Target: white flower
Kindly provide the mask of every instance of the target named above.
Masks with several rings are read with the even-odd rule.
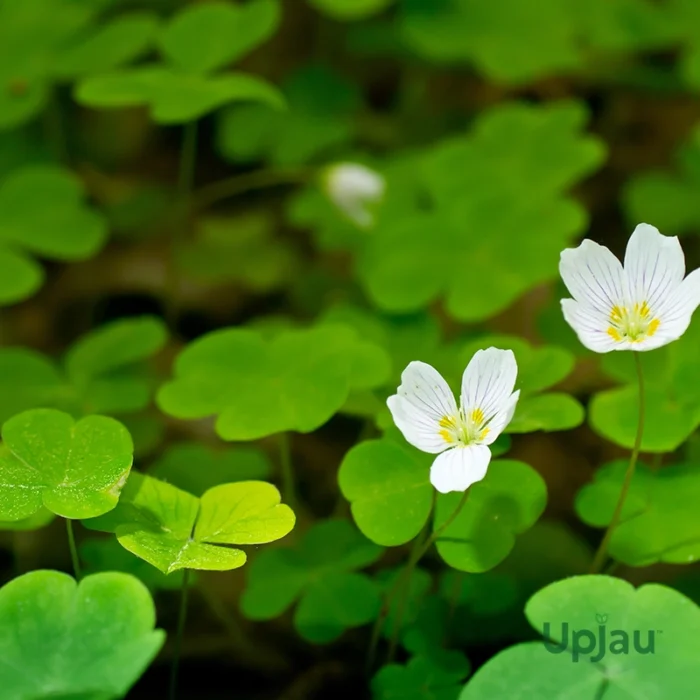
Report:
[[[586,239],[576,248],[561,252],[560,273],[573,299],[563,299],[561,303],[565,319],[574,329],[583,345],[595,352],[606,353],[615,350],[649,351],[678,339],[687,329],[693,313],[700,302],[700,269],[685,277],[685,259],[678,238],[664,236],[653,226],[639,223],[628,242],[623,266],[608,248]]]
[[[410,362],[402,374],[402,382],[395,395],[388,397],[387,404],[397,426],[409,443],[425,452],[439,454],[431,466],[430,481],[439,492],[464,491],[473,483],[484,478],[492,455],[489,447],[511,421],[520,392],[513,390],[517,374],[517,364],[512,350],[500,350],[493,347],[478,351],[470,361],[463,374],[459,410],[452,392],[443,377],[431,366],[422,362]]]
[[[352,163],[338,163],[328,168],[324,173],[323,186],[329,198],[345,215],[362,228],[370,228],[374,223],[374,208],[382,201],[386,187],[384,178],[379,174],[363,165]]]

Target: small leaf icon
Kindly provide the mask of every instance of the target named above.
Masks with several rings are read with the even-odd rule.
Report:
[[[596,614],[596,621],[601,625],[606,623],[608,619],[608,615],[606,614]]]

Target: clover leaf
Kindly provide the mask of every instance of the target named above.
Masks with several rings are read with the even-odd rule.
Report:
[[[546,483],[537,472],[525,463],[511,460],[495,460],[491,464],[485,478],[470,487],[471,493],[465,506],[454,520],[442,533],[436,543],[437,551],[446,563],[458,570],[476,573],[486,571],[501,562],[511,552],[516,540],[516,536],[531,527],[544,511],[547,495]],[[438,529],[456,509],[461,493],[438,494],[434,524],[434,529]]]
[[[506,696],[515,700],[563,700],[568,697],[592,700],[605,694],[611,697],[642,697],[653,700],[684,696],[688,688],[700,681],[700,672],[696,660],[700,647],[700,609],[690,600],[673,589],[657,584],[646,584],[637,589],[624,580],[605,576],[577,576],[551,584],[535,594],[526,605],[525,612],[531,625],[551,639],[550,646],[564,646],[560,653],[552,653],[540,642],[517,645],[499,653],[480,668],[464,689],[458,700],[484,700]],[[601,633],[605,642],[605,649],[598,648]],[[563,629],[566,629],[566,644],[562,644]],[[578,631],[578,646],[573,642]]]
[[[222,483],[266,479],[271,474],[271,463],[267,455],[260,448],[244,446],[211,448],[196,442],[181,442],[170,445],[165,452],[149,469],[149,474],[200,497],[208,489]]]
[[[620,523],[613,532],[609,549],[612,557],[630,566],[645,566],[658,562],[681,564],[691,563],[700,559],[700,528],[697,523],[697,499],[700,492],[700,468],[694,465],[673,465],[656,472],[641,463],[637,468],[624,504]],[[606,465],[597,471],[593,482],[583,487],[576,497],[576,510],[580,518],[590,525],[603,528],[608,525],[617,502],[627,466],[625,459]]]
[[[0,680],[5,700],[36,700],[54,698],[77,698],[111,700],[123,697],[157,655],[164,642],[165,633],[155,627],[155,607],[148,591],[142,583],[132,576],[117,571],[86,576],[78,583],[70,576],[56,571],[38,570],[19,576],[0,589],[0,646],[3,662],[0,666]]]
[[[672,16],[666,9],[646,0],[591,0],[584,13],[579,6],[566,0],[546,0],[535,7],[526,8],[516,0],[508,0],[498,7],[485,5],[477,0],[438,0],[428,6],[420,0],[404,0],[400,24],[401,36],[412,49],[427,59],[441,63],[471,63],[487,76],[499,83],[526,83],[549,75],[577,72],[586,67],[592,57],[637,49],[666,46],[676,38],[677,32]],[[558,27],[555,33],[549,29],[554,25]]]
[[[230,570],[244,565],[247,556],[242,550],[229,548],[221,545],[245,545],[266,543],[282,538],[291,531],[295,522],[295,515],[288,506],[281,504],[279,491],[267,482],[249,481],[219,485],[209,489],[199,498],[153,477],[133,473],[127,482],[118,505],[113,511],[101,517],[86,520],[82,523],[90,529],[114,533],[123,547],[167,574],[181,569]]]
[[[47,102],[52,84],[67,82],[79,76],[95,74],[118,67],[144,53],[151,43],[157,24],[156,16],[143,12],[129,13],[97,24],[98,8],[87,3],[77,3],[70,0],[24,0],[20,3],[6,2],[0,6],[0,43],[3,47],[3,58],[0,73],[0,129],[11,128],[28,121],[43,109]]]
[[[67,350],[61,367],[53,360],[27,348],[13,347],[0,349],[0,420],[4,420],[21,411],[44,406],[51,406],[78,415],[89,413],[119,414],[138,411],[148,406],[153,390],[153,382],[143,363],[163,348],[167,338],[166,325],[156,317],[144,316],[116,320],[94,329],[80,338]]]
[[[187,346],[175,362],[175,378],[160,389],[156,400],[163,411],[178,418],[191,419],[217,415],[216,429],[224,440],[252,440],[279,432],[293,430],[305,433],[317,429],[343,406],[352,387],[364,388],[367,378],[366,371],[367,351],[371,365],[377,360],[376,355],[351,329],[341,326],[322,326],[316,328],[280,331],[268,340],[260,332],[246,329],[224,329],[205,335]]]
[[[482,321],[505,309],[525,291],[554,277],[560,252],[585,225],[586,211],[566,194],[572,185],[602,163],[604,151],[599,140],[581,133],[587,115],[581,103],[563,102],[538,108],[513,102],[499,105],[481,114],[469,134],[452,137],[409,158],[402,156],[381,170],[387,181],[387,195],[371,234],[356,234],[353,246],[359,279],[374,303],[383,311],[403,313],[423,310],[431,302],[445,295],[447,312],[462,321]],[[546,149],[550,156],[546,161],[536,155]]]
[[[350,502],[352,515],[359,529],[371,540],[385,546],[397,546],[413,539],[425,524],[431,511],[433,492],[429,479],[430,464],[433,458],[387,438],[359,443],[346,454],[339,471],[339,485],[342,493]],[[532,468],[521,462],[495,459],[491,464],[484,480],[472,485],[468,503],[454,522],[437,541],[438,552],[448,564],[460,570],[480,572],[491,568],[503,560],[513,547],[515,536],[532,526],[542,513],[546,500],[546,488],[543,480]],[[455,509],[460,494],[438,495],[434,528],[438,527]]]
[[[277,109],[284,107],[283,98],[276,88],[260,78],[242,72],[215,72],[242,57],[272,35],[279,23],[279,3],[275,0],[255,0],[244,5],[231,5],[218,2],[207,2],[185,7],[160,29],[156,38],[163,61],[88,77],[75,86],[74,95],[77,101],[87,106],[108,108],[147,105],[155,122],[163,124],[183,123],[197,119],[227,103],[246,101],[263,102]]]
[[[700,127],[696,127],[688,139],[675,155],[674,169],[670,171],[656,170],[641,173],[631,178],[627,184],[623,194],[623,203],[629,221],[652,221],[668,235],[677,234],[700,230],[700,203],[695,195],[700,184]],[[700,51],[698,51],[698,76],[700,81]]]
[[[355,571],[376,562],[383,550],[362,537],[346,520],[327,520],[316,525],[304,535],[297,545],[292,548],[271,549],[260,553],[250,566],[247,586],[241,599],[241,610],[246,617],[255,620],[271,619],[281,614],[299,599],[294,618],[295,628],[305,640],[315,643],[327,643],[337,638],[345,629],[365,624],[376,618],[380,608],[379,587],[368,577]]]
[[[15,521],[30,517],[43,507],[60,516],[75,519],[98,516],[114,508],[118,501],[120,492],[131,468],[133,457],[133,445],[128,431],[116,420],[103,416],[89,416],[76,422],[70,415],[53,409],[34,409],[15,416],[3,424],[0,451],[0,520]]]
[[[678,448],[700,425],[700,366],[697,362],[697,348],[700,341],[700,324],[692,324],[682,338],[652,353],[645,353],[641,358],[645,387],[644,405],[646,414],[641,446],[642,452],[671,452]],[[636,375],[631,357],[624,353],[615,353],[621,357],[604,357],[603,368],[608,375],[625,382],[623,386],[599,392],[591,400],[589,412],[590,426],[600,435],[623,447],[631,449],[634,443],[638,423],[639,403]]]
[[[224,157],[234,162],[245,162],[265,159],[277,165],[297,165],[311,160],[349,142],[354,131],[354,114],[361,103],[358,88],[323,65],[312,64],[304,67],[290,76],[281,88],[289,106],[289,112],[282,113],[264,104],[235,105],[220,111],[217,132],[218,149]]]
[[[83,204],[83,188],[74,175],[58,167],[36,165],[16,170],[0,183],[0,304],[11,304],[31,296],[43,283],[44,271],[32,255],[54,260],[67,261],[85,260],[98,252],[106,240],[107,232],[104,218]],[[58,229],[62,235],[55,235]]]
[[[575,361],[574,356],[565,349],[553,346],[533,347],[522,339],[514,336],[488,336],[467,343],[460,352],[458,365],[465,366],[476,351],[492,346],[505,349],[512,349],[516,357],[518,368],[517,387],[521,392],[513,419],[506,429],[509,433],[523,433],[538,430],[566,430],[580,425],[584,419],[584,408],[572,397],[563,393],[539,393],[564,379],[573,369]]]
[[[451,655],[437,658],[421,656],[413,656],[406,665],[392,663],[382,667],[372,680],[371,687],[373,700],[392,700],[400,698],[404,700],[456,700],[463,680],[469,671],[469,664],[464,656],[455,652]]]
[[[372,541],[384,546],[395,546],[408,542],[418,535],[427,520],[432,507],[433,489],[429,480],[431,457],[403,445],[385,439],[362,442],[347,452],[341,464],[338,476],[339,486],[343,495],[350,503],[353,517],[360,531]]]

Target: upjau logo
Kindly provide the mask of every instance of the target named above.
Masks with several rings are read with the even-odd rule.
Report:
[[[570,650],[573,662],[578,662],[581,655],[591,654],[589,661],[598,662],[602,660],[608,652],[614,655],[626,655],[633,653],[644,655],[655,654],[656,642],[656,636],[662,631],[658,630],[631,630],[631,641],[629,631],[618,629],[607,630],[608,614],[596,614],[595,619],[598,624],[597,630],[587,629],[569,629],[569,622],[561,622],[560,634],[552,634],[553,626],[549,621],[543,624],[544,644],[546,650],[555,655]],[[557,638],[562,641],[556,643],[550,640]]]

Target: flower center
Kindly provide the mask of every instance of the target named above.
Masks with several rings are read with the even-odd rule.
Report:
[[[636,303],[631,307],[614,305],[609,316],[610,325],[607,330],[608,335],[617,342],[625,340],[636,343],[653,336],[659,328],[660,322],[659,318],[654,318],[646,301]]]
[[[464,446],[472,444],[477,444],[485,438],[489,434],[489,429],[485,424],[485,417],[481,408],[475,408],[465,415],[461,408],[457,416],[443,416],[439,422],[441,430],[438,432],[444,441],[450,444],[460,444]]]

